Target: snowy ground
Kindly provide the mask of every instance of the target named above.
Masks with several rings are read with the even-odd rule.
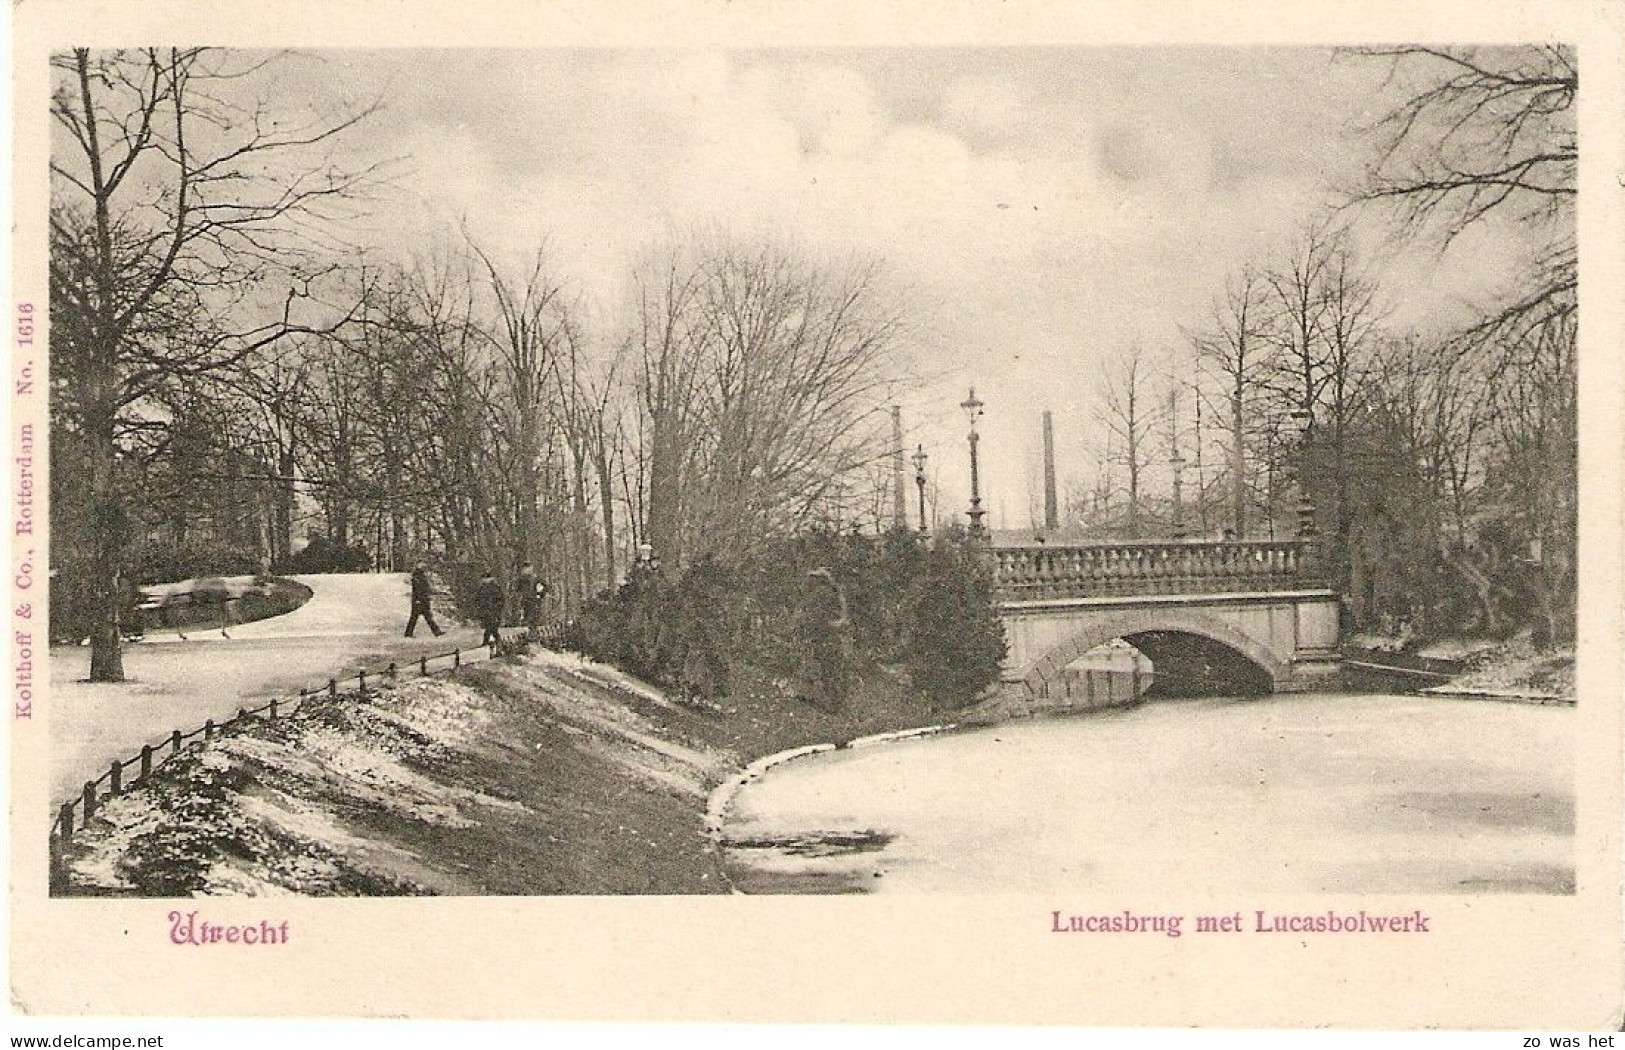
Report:
[[[1398,696],[1317,695],[1153,703],[1137,709],[1075,718],[1038,720],[854,751],[837,751],[786,764],[739,793],[726,834],[751,846],[730,851],[736,884],[750,892],[827,892],[832,885],[868,892],[1093,892],[1190,894],[1216,890],[1367,893],[1573,892],[1573,710]]]
[[[178,729],[186,733],[210,718],[223,719],[258,698],[296,694],[300,688],[316,687],[330,677],[461,648],[483,657],[477,628],[450,624],[448,615],[436,615],[447,634],[436,639],[420,621],[414,640],[403,637],[410,590],[407,574],[342,574],[293,577],[313,590],[312,599],[287,615],[229,628],[230,639],[201,625],[188,629],[185,642],[171,632],[157,631],[124,649],[125,684],[88,684],[89,648],[67,646],[50,650],[51,798],[57,801],[72,796],[85,780],[99,776],[114,758],[127,758]]]

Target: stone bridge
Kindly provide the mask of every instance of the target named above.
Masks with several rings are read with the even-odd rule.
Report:
[[[1339,598],[1318,575],[1313,543],[1292,540],[1223,542],[1126,542],[1077,546],[1037,545],[990,548],[998,599],[1009,645],[1004,680],[1040,700],[1059,694],[1066,666],[1096,647],[1121,637],[1152,660],[1158,691],[1174,693],[1218,686],[1227,692],[1301,691],[1313,687],[1338,670]]]

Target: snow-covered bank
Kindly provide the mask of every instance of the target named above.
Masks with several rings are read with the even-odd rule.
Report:
[[[131,896],[289,893],[306,895],[676,893],[727,892],[705,819],[710,792],[752,758],[811,740],[845,740],[925,722],[930,713],[895,682],[873,681],[848,711],[832,712],[762,694],[742,693],[727,710],[683,704],[612,668],[574,657],[540,653],[466,667],[454,678],[422,679],[368,694],[316,699],[291,718],[237,724],[225,736],[161,766],[146,783],[104,804],[66,852],[69,893]]]
[[[85,780],[104,773],[113,759],[127,760],[145,745],[166,739],[173,730],[189,731],[211,718],[220,721],[267,697],[295,697],[301,688],[317,688],[330,677],[353,677],[357,670],[377,671],[393,660],[405,666],[419,657],[478,647],[479,629],[446,623],[447,635],[435,639],[422,629],[413,640],[403,637],[410,589],[405,574],[336,574],[293,578],[313,591],[309,600],[288,614],[229,628],[229,639],[216,630],[187,630],[187,640],[159,633],[124,649],[125,683],[88,683],[89,648],[55,647],[50,653],[51,798],[57,802],[74,795]]]
[[[1462,660],[1468,670],[1446,683],[1423,690],[1427,695],[1558,704],[1576,703],[1575,655],[1572,650],[1538,651],[1525,635],[1506,642],[1472,649],[1452,657]],[[1446,643],[1434,647],[1435,651],[1458,651]]]
[[[1573,649],[1537,650],[1526,633],[1509,640],[1477,637],[1442,638],[1411,646],[1406,639],[1356,634],[1344,645],[1345,665],[1351,672],[1391,675],[1384,687],[1414,690],[1426,695],[1468,699],[1517,701],[1541,704],[1573,705],[1576,695]]]

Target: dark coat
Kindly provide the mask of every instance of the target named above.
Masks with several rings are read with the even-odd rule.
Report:
[[[413,607],[425,609],[430,605],[431,591],[430,582],[425,571],[415,569],[411,575],[411,599]]]
[[[528,618],[540,609],[547,591],[546,584],[530,573],[521,572],[515,582],[515,590]]]
[[[504,596],[501,584],[494,578],[481,580],[476,588],[473,597],[474,614],[484,623],[501,623],[504,603]]]

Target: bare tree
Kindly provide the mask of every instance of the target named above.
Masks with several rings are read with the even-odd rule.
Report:
[[[1389,63],[1401,99],[1375,126],[1380,148],[1357,200],[1393,206],[1411,229],[1436,235],[1445,245],[1464,231],[1499,219],[1523,233],[1524,267],[1520,278],[1454,340],[1453,353],[1475,359],[1460,368],[1434,361],[1434,367],[1474,381],[1455,397],[1442,391],[1432,398],[1452,429],[1468,428],[1444,463],[1452,472],[1458,546],[1450,557],[1475,583],[1487,621],[1497,619],[1491,590],[1517,571],[1505,565],[1476,565],[1471,555],[1505,561],[1510,555],[1496,554],[1492,534],[1510,528],[1534,552],[1536,597],[1546,640],[1566,638],[1572,629],[1572,568],[1576,554],[1571,512],[1577,486],[1570,438],[1576,427],[1572,336],[1577,308],[1578,259],[1575,213],[1578,143],[1574,109],[1579,79],[1572,47],[1550,45],[1509,47],[1405,47],[1368,50],[1361,53]],[[1493,504],[1469,527],[1463,491],[1470,473],[1459,465],[1470,453],[1484,469]]]
[[[1404,98],[1375,125],[1379,148],[1359,199],[1395,205],[1407,224],[1439,233],[1447,241],[1492,216],[1504,215],[1527,228],[1540,241],[1519,290],[1475,327],[1479,333],[1511,327],[1515,336],[1573,310],[1578,268],[1573,225],[1578,144],[1573,108],[1579,84],[1572,47],[1557,45],[1511,47],[1402,47],[1369,49],[1359,53],[1388,63]]]
[[[1130,538],[1140,538],[1142,488],[1152,452],[1154,429],[1159,420],[1161,409],[1152,388],[1153,369],[1144,351],[1137,344],[1123,354],[1111,359],[1101,377],[1100,398],[1108,434],[1108,460],[1124,466],[1127,485],[1126,525]]]
[[[1268,289],[1268,321],[1263,333],[1273,347],[1273,360],[1268,385],[1285,408],[1304,415],[1312,426],[1328,374],[1327,353],[1324,336],[1324,308],[1323,283],[1336,239],[1324,224],[1307,224],[1291,247],[1276,264],[1265,272],[1263,279]]]
[[[629,502],[643,506],[641,535],[657,556],[676,562],[680,552],[685,480],[698,442],[697,385],[700,379],[703,337],[697,329],[698,297],[702,275],[679,249],[670,249],[663,256],[648,262],[634,274],[635,314],[631,337],[638,365],[639,439],[641,466],[636,494],[629,493]]]
[[[1262,278],[1249,266],[1228,283],[1224,296],[1214,306],[1213,317],[1205,328],[1186,335],[1197,350],[1199,367],[1218,378],[1222,393],[1219,413],[1227,444],[1232,528],[1237,538],[1246,537],[1250,485],[1246,450],[1253,405],[1262,394],[1262,386],[1271,360],[1269,347],[1263,338],[1266,286]]]
[[[96,681],[122,681],[119,616],[126,589],[122,569],[130,517],[129,497],[118,485],[119,419],[154,414],[150,404],[163,388],[225,369],[294,332],[332,326],[343,319],[311,299],[311,284],[323,267],[307,232],[338,214],[371,172],[341,169],[321,155],[326,144],[368,115],[366,108],[333,120],[289,120],[263,99],[243,98],[272,60],[197,49],[154,49],[106,52],[78,49],[52,58],[56,82],[51,108],[57,131],[52,157],[51,268],[54,322],[65,353],[52,362],[64,411],[74,415],[88,460],[85,481],[97,521],[91,567],[95,598],[90,677]],[[285,279],[286,296],[265,293],[272,277]],[[288,236],[301,223],[307,235]]]
[[[311,379],[306,400],[302,403],[300,427],[306,439],[303,443],[304,471],[322,508],[328,541],[340,548],[350,547],[357,506],[364,500],[363,464],[366,438],[361,422],[364,411],[364,382],[356,358],[347,342],[331,337],[314,342],[310,350]]]
[[[1504,512],[1523,542],[1516,555],[1527,560],[1538,620],[1537,640],[1549,644],[1572,641],[1576,584],[1577,510],[1577,331],[1572,319],[1556,318],[1523,336],[1522,345],[1508,349],[1512,365],[1503,372],[1495,386],[1492,419],[1497,441],[1488,475]]]
[[[525,277],[517,282],[504,275],[490,257],[470,243],[488,278],[488,290],[496,305],[495,323],[485,335],[497,358],[505,393],[502,411],[518,512],[518,545],[525,557],[534,560],[540,556],[539,497],[546,430],[552,422],[543,415],[551,408],[547,400],[548,378],[572,338],[569,306],[564,285],[549,272],[545,249],[537,252]]]
[[[1379,302],[1376,282],[1365,270],[1345,236],[1337,236],[1329,244],[1320,276],[1320,332],[1323,345],[1324,382],[1321,390],[1318,432],[1314,436],[1321,454],[1319,465],[1332,479],[1333,506],[1321,509],[1331,515],[1331,561],[1334,581],[1346,592],[1350,574],[1351,494],[1352,475],[1360,468],[1354,463],[1360,418],[1367,404],[1368,374],[1385,311]]]
[[[898,317],[881,292],[874,266],[861,263],[823,268],[793,249],[745,246],[715,238],[672,252],[637,274],[637,316],[632,337],[641,367],[638,386],[647,469],[648,522],[643,532],[668,565],[706,554],[744,556],[765,538],[793,530],[820,513],[849,515],[861,490],[855,476],[886,455],[885,407],[895,388],[890,363],[900,330]]]

